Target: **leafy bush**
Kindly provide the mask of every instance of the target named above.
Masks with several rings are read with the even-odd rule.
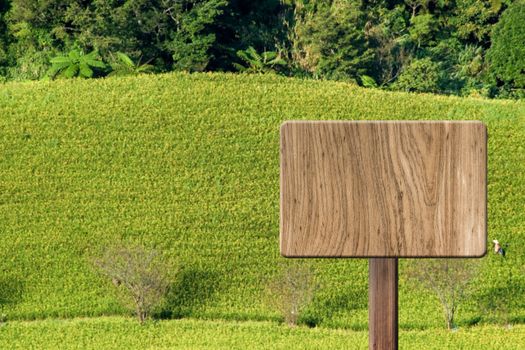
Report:
[[[93,68],[105,69],[106,65],[98,57],[98,51],[93,51],[85,55],[81,49],[73,49],[65,56],[58,56],[51,59],[52,65],[47,74],[52,78],[58,77],[71,78],[76,77],[87,78],[91,78],[94,73]]]
[[[440,89],[440,68],[438,63],[434,62],[429,58],[424,58],[422,59],[417,59],[413,61],[406,67],[402,71],[398,78],[392,86],[396,89],[414,92],[438,92]]]
[[[149,64],[140,64],[140,62],[134,63],[132,59],[126,54],[121,52],[117,52],[112,58],[112,62],[110,63],[111,71],[108,76],[114,76],[135,75],[152,72],[154,67]]]
[[[370,88],[377,88],[377,84],[373,78],[367,75],[361,75],[360,78],[361,84],[363,87]]]
[[[286,65],[286,61],[279,57],[278,52],[270,51],[266,51],[260,54],[251,46],[245,50],[239,50],[237,53],[238,57],[242,59],[247,65],[247,67],[237,63],[233,63],[235,68],[242,72],[251,73],[266,73],[270,72],[275,71],[278,66],[282,66]]]
[[[167,291],[168,284],[165,275],[166,267],[159,262],[159,257],[157,252],[153,250],[147,250],[139,246],[130,247],[124,246],[117,246],[112,248],[107,249],[103,255],[99,258],[95,259],[95,265],[103,274],[110,278],[114,285],[125,290],[124,301],[131,301],[134,306],[136,316],[141,324],[150,316],[154,308],[158,306],[163,299]]]

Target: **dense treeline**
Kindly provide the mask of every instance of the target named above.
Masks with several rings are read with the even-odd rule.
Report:
[[[0,74],[4,80],[40,79],[51,76],[102,76],[114,71],[133,73],[150,70],[160,72],[174,70],[197,71],[241,71],[258,72],[275,71],[281,74],[317,78],[354,81],[364,86],[410,91],[506,97],[525,97],[525,2],[521,0],[380,0],[368,1],[346,0],[62,0],[0,0]]]

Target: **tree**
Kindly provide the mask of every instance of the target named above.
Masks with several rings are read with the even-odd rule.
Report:
[[[408,34],[409,23],[405,9],[402,5],[398,5],[393,8],[383,7],[379,7],[369,12],[369,16],[373,18],[369,23],[366,30],[366,34],[368,37],[375,54],[375,60],[372,71],[377,80],[380,85],[386,86],[396,79],[400,71],[411,58],[411,48],[410,37]]]
[[[519,0],[510,5],[502,15],[499,21],[495,26],[492,33],[492,44],[487,53],[487,57],[489,66],[489,73],[492,78],[496,80],[497,84],[504,89],[508,90],[525,89],[525,1]]]
[[[133,62],[147,61],[158,72],[174,70],[191,71],[234,71],[248,63],[248,70],[259,70],[253,64],[258,58],[249,53],[247,48],[253,47],[256,53],[274,53],[285,61],[286,65],[277,64],[279,72],[295,76],[352,81],[363,85],[402,90],[465,95],[506,96],[525,96],[522,41],[524,21],[522,11],[524,0],[468,0],[446,1],[411,0],[402,1],[316,0],[121,0],[117,1],[97,0],[73,1],[49,0],[0,0],[0,81],[8,79],[39,79],[45,77],[50,67],[50,59],[77,48],[89,52],[96,50],[103,61],[119,66],[113,74],[137,71],[138,65],[133,68],[119,58],[113,59],[115,51],[124,54]],[[431,74],[427,82],[425,74]]]
[[[456,0],[458,4],[451,9],[451,22],[456,30],[457,37],[469,44],[476,44],[485,47],[490,41],[490,33],[503,7],[503,0]]]
[[[309,267],[296,263],[288,266],[269,284],[268,293],[268,297],[269,303],[279,311],[288,325],[293,326],[297,325],[298,320],[301,313],[313,298],[316,288],[314,273]]]
[[[467,288],[469,284],[477,274],[478,270],[478,263],[476,262],[459,259],[418,259],[409,266],[408,275],[410,279],[435,295],[441,304],[447,329],[451,330],[454,326],[454,318],[460,304],[465,299],[469,292]]]
[[[44,76],[49,67],[49,59],[63,52],[68,52],[78,47],[88,52],[96,50],[104,60],[109,61],[113,52],[123,52],[133,60],[141,58],[155,65],[158,71],[173,69],[195,71],[205,70],[212,56],[210,49],[215,43],[215,33],[212,27],[228,0],[167,0],[159,1],[137,0],[109,1],[102,0],[76,1],[44,0],[40,1],[12,0],[5,16],[7,25],[9,44],[7,69],[11,78],[38,79]],[[2,27],[2,3],[0,3],[0,30]],[[2,39],[0,34],[0,52],[2,45]]]
[[[211,58],[209,52],[216,39],[215,33],[209,30],[209,26],[213,24],[217,16],[222,13],[222,7],[228,4],[226,0],[187,0],[179,2],[173,2],[171,7],[167,7],[168,14],[175,24],[175,29],[171,35],[171,39],[165,46],[172,52],[173,66],[174,70],[197,71],[202,71],[206,69]]]
[[[370,46],[364,30],[366,17],[360,7],[361,1],[345,1],[335,0],[327,2],[317,0],[315,1],[301,3],[296,12],[295,25],[292,47],[294,51],[292,55],[297,65],[304,70],[310,72],[316,76],[332,79],[345,80],[357,80],[360,75],[371,75],[369,71],[374,59],[374,53]]]
[[[5,15],[7,11],[8,7],[8,2],[4,0],[0,0],[0,82],[6,73],[4,68],[8,58],[7,41],[8,40],[7,35],[7,27],[5,21]]]
[[[148,250],[140,246],[128,246],[121,245],[109,248],[100,257],[95,259],[94,263],[101,273],[108,277],[116,287],[123,291],[122,300],[126,303],[130,302],[134,306],[135,314],[141,325],[150,315],[154,308],[158,306],[165,296],[168,288],[167,279],[165,275],[166,267],[160,262],[158,253],[154,250]]]
[[[8,78],[21,80],[42,78],[46,76],[50,65],[50,59],[73,48],[72,33],[63,30],[64,10],[67,6],[64,2],[57,0],[34,1],[22,0],[11,0],[6,16],[8,43],[8,60],[6,69]]]

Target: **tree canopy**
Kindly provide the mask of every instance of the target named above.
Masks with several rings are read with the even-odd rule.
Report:
[[[525,10],[524,0],[380,0],[371,2],[359,0],[261,0],[251,1],[228,0],[0,0],[0,75],[4,81],[46,78],[54,58],[68,56],[70,52],[98,52],[107,69],[101,70],[93,77],[110,74],[112,58],[119,52],[129,57],[132,65],[149,64],[155,73],[173,70],[196,71],[238,71],[257,62],[246,62],[246,50],[256,50],[250,57],[274,57],[282,63],[263,70],[293,76],[352,81],[364,85],[392,89],[462,95],[520,97],[525,86],[524,60]]]

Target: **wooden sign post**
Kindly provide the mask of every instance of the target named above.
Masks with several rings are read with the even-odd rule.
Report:
[[[281,162],[280,249],[283,257],[369,258],[369,349],[397,349],[398,340],[397,305],[398,258],[435,257],[482,257],[486,251],[486,193],[487,133],[484,123],[473,121],[290,121],[281,125]]]

